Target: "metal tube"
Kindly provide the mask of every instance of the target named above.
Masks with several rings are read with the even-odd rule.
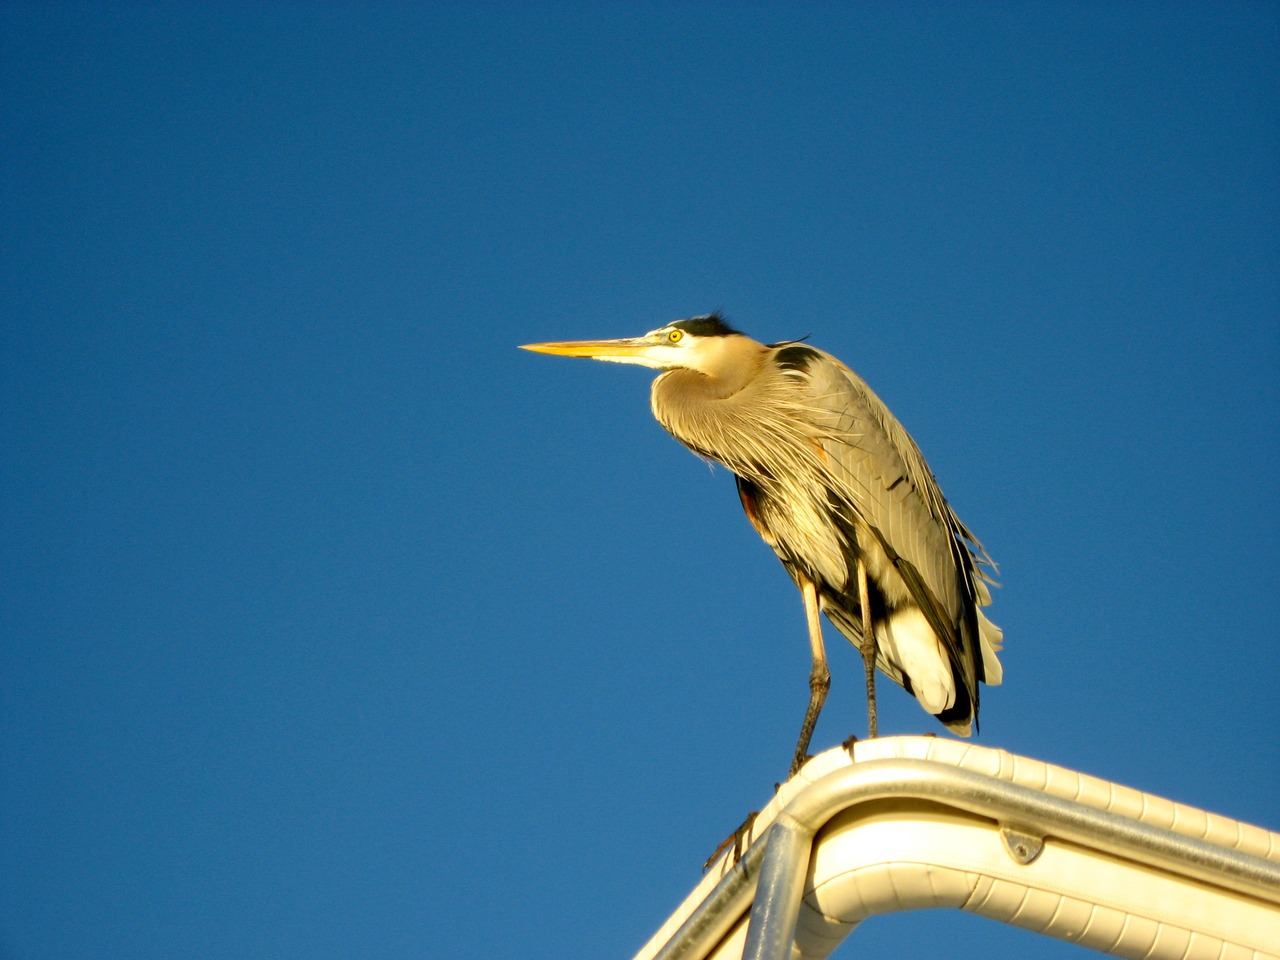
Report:
[[[1074,801],[938,761],[896,758],[863,761],[838,769],[799,791],[759,841],[755,843],[656,955],[664,960],[702,956],[736,923],[756,887],[755,867],[771,872],[758,915],[753,908],[745,957],[762,960],[788,956],[773,941],[782,932],[790,949],[813,837],[833,816],[864,803],[886,799],[930,801],[962,811],[1070,841],[1092,849],[1280,905],[1280,863]]]
[[[750,847],[729,873],[725,875],[702,902],[672,935],[652,960],[687,960],[700,945],[717,943],[748,908],[754,895],[760,867],[766,848],[764,843],[758,842]]]
[[[997,821],[1012,820],[1060,838],[1224,888],[1280,903],[1280,864],[1057,796],[935,761],[884,759],[860,762],[827,775],[796,796],[784,812],[816,831],[836,814],[861,803],[886,798],[931,800]]]
[[[814,832],[784,814],[769,827],[764,837],[765,851],[751,912],[742,960],[788,960],[791,953]]]

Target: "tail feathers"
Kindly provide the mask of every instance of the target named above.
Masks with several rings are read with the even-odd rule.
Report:
[[[895,611],[875,626],[880,670],[911,693],[928,713],[932,714],[956,736],[967,737],[973,735],[977,710],[976,698],[952,672],[952,666],[922,611],[908,606]],[[983,683],[996,686],[1003,680],[1003,670],[996,653],[1002,648],[1002,631],[977,609],[978,634]],[[825,615],[857,648],[861,649],[861,619],[857,610],[835,602],[830,593],[821,597]]]
[[[979,642],[985,683],[992,686],[999,685],[1003,678],[1003,669],[996,653],[1001,650],[1003,634],[1000,628],[993,624],[979,609],[977,615],[979,630]]]
[[[875,626],[877,643],[890,660],[900,665],[903,675],[910,680],[910,690],[928,713],[938,715],[956,704],[956,685],[950,664],[937,637],[920,608],[906,607],[893,612],[883,621]]]
[[[936,715],[951,732],[959,736],[967,738],[972,735],[972,719],[956,720],[944,720],[945,714]]]

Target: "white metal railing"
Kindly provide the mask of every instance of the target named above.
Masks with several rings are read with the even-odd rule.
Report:
[[[782,789],[753,825],[756,838],[736,865],[728,853],[635,960],[772,960],[826,957],[862,919],[880,912],[950,905],[1120,956],[1159,958],[1220,957],[1238,951],[1251,958],[1280,956],[1280,835],[1024,757],[949,740],[917,737],[870,741],[817,756]]]

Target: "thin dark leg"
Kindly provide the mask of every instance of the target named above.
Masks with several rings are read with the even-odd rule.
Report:
[[[808,758],[808,749],[815,726],[830,687],[830,677],[822,635],[816,586],[811,580],[801,578],[800,585],[806,613],[813,663],[809,680],[810,698],[795,753],[788,776],[794,776]]]
[[[864,663],[866,682],[868,713],[868,738],[875,739],[878,733],[875,686],[876,682],[877,642],[872,628],[866,567],[863,559],[857,561],[857,571],[862,622],[862,633],[863,641],[861,647]]]

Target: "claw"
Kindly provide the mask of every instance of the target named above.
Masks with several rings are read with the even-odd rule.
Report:
[[[751,811],[742,824],[723,840],[719,844],[703,865],[703,872],[709,870],[712,866],[728,849],[732,848],[732,864],[736,866],[745,850],[745,843],[751,828],[760,811]]]

